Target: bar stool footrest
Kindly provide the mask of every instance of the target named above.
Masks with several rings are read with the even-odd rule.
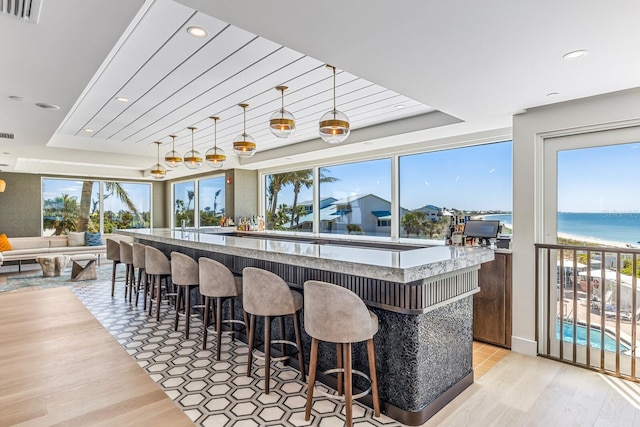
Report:
[[[361,371],[352,369],[352,374],[357,375],[362,378],[363,378],[369,382],[369,387],[365,390],[360,393],[353,395],[352,399],[356,400],[370,393],[371,389],[371,380],[369,376]],[[315,391],[324,396],[328,398],[343,401],[346,399],[343,395],[337,395],[328,393],[318,388],[314,384]],[[321,375],[327,375],[335,373],[343,373],[344,375],[345,369],[343,368],[334,368],[322,372]]]
[[[276,339],[278,340],[271,340],[270,344],[284,344],[292,346],[296,348],[296,351],[299,351],[298,347],[295,342],[284,340]],[[291,355],[287,355],[285,356],[276,357],[272,357],[269,359],[273,362],[275,362],[287,360],[291,358]],[[260,360],[265,360],[265,357],[257,353],[256,352],[254,348],[253,357]]]

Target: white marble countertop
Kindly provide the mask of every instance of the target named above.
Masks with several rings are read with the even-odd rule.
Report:
[[[232,255],[248,257],[300,266],[327,270],[402,283],[407,283],[425,279],[467,268],[476,267],[483,263],[494,259],[494,250],[478,247],[435,246],[426,247],[408,246],[408,251],[389,248],[354,247],[344,244],[357,244],[359,240],[339,238],[332,236],[315,236],[299,234],[286,241],[286,234],[277,233],[262,232],[258,233],[246,232],[255,236],[237,237],[221,234],[235,231],[231,229],[208,229],[204,232],[189,230],[183,232],[178,229],[157,229],[118,230],[118,233],[129,234],[136,238],[213,252],[222,252]],[[307,238],[310,242],[329,238],[332,242],[318,244],[294,240]],[[402,243],[380,242],[382,246],[386,244],[402,245]],[[371,245],[372,240],[361,240]]]

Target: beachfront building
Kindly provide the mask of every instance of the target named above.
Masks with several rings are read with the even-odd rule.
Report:
[[[498,3],[469,2],[457,3],[408,2],[400,8],[351,2],[329,19],[319,19],[317,12],[300,2],[285,2],[287,17],[269,3],[184,0],[101,2],[43,0],[35,4],[31,21],[2,9],[0,35],[10,41],[3,53],[2,85],[0,136],[0,230],[10,237],[35,237],[64,226],[62,217],[44,215],[43,200],[61,198],[71,213],[82,206],[82,191],[71,194],[69,185],[56,187],[57,194],[45,195],[45,180],[62,180],[80,187],[91,181],[90,204],[99,230],[134,211],[105,206],[117,197],[105,188],[112,183],[142,185],[146,193],[130,192],[151,228],[177,228],[183,220],[197,228],[221,214],[234,219],[266,214],[265,176],[307,170],[300,191],[309,190],[297,227],[312,234],[352,232],[350,238],[357,239],[357,225],[366,238],[378,235],[395,242],[402,237],[400,219],[405,199],[417,194],[433,205],[462,207],[476,192],[490,201],[495,194],[507,194],[510,206],[481,206],[477,211],[513,211],[510,270],[512,274],[511,352],[534,357],[546,349],[541,313],[547,301],[537,291],[536,279],[545,265],[536,265],[538,245],[558,242],[558,215],[569,195],[559,190],[559,179],[582,179],[562,167],[564,154],[632,145],[640,141],[640,53],[634,43],[640,36],[638,1],[615,0],[605,6],[581,3],[579,21],[574,2]],[[581,165],[585,174],[602,173],[610,191],[591,190],[601,199],[630,184],[624,171],[637,169],[637,155],[630,154],[618,164],[601,161]],[[226,150],[227,160],[222,168],[167,166],[164,159],[174,143],[180,157],[193,148],[203,156],[216,144]],[[319,118],[334,106],[350,118],[350,135],[342,144],[330,145],[317,137]],[[266,124],[282,102],[297,117],[297,130],[286,139],[273,135]],[[590,295],[567,294],[552,300],[552,326],[561,309],[587,319]],[[321,171],[355,164],[360,173],[332,175],[351,187],[329,198],[322,192]],[[233,138],[247,133],[256,138],[256,153],[249,158],[233,155]],[[508,160],[487,168],[481,161],[500,142],[510,146]],[[509,173],[472,192],[463,172],[495,178],[503,165]],[[421,172],[439,171],[429,178],[403,175],[412,163]],[[219,197],[204,184],[209,178],[221,181]],[[444,187],[449,197],[441,201],[426,192]],[[486,421],[479,410],[469,409],[468,420]],[[446,164],[442,157],[454,150],[458,154]],[[334,87],[332,70],[325,68],[327,62],[337,66]],[[274,87],[287,84],[284,100]],[[195,37],[186,29],[207,27]],[[344,198],[348,194],[365,194],[365,199]],[[514,417],[504,422],[518,425],[524,420]],[[124,215],[104,218],[110,210]],[[151,174],[170,169],[156,180]],[[561,295],[554,286],[546,295]],[[567,425],[577,420],[565,414]],[[597,424],[597,414],[585,422]]]
[[[442,214],[442,210],[436,206],[428,204],[415,209],[415,211],[423,212],[427,215],[427,219],[428,219],[433,222],[436,222],[441,218]]]

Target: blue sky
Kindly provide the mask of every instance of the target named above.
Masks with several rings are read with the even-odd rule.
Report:
[[[640,212],[640,200],[637,194],[640,187],[640,175],[639,171],[640,155],[640,143],[625,144],[563,151],[558,153],[558,210],[562,212]]]

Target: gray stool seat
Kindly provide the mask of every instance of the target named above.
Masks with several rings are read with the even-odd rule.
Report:
[[[253,267],[246,267],[243,271],[243,308],[250,316],[249,335],[249,350],[247,364],[247,376],[251,376],[254,344],[256,315],[265,317],[264,330],[265,385],[265,393],[269,395],[270,387],[270,372],[271,352],[270,348],[272,343],[280,343],[283,357],[273,360],[282,360],[287,357],[284,344],[293,344],[297,349],[299,366],[302,380],[305,380],[305,371],[301,335],[299,313],[303,306],[303,296],[298,292],[292,291],[283,279],[271,272]],[[292,315],[296,339],[295,344],[285,340],[284,316]],[[271,320],[275,317],[280,317],[280,324],[281,340],[271,340]]]
[[[132,244],[133,248],[133,267],[138,270],[137,280],[135,286],[136,297],[135,301],[135,305],[138,305],[140,290],[140,285],[143,284],[144,288],[143,306],[143,310],[146,310],[146,301],[148,290],[148,277],[145,271],[145,248],[146,246],[140,243],[135,242]],[[144,282],[142,282],[142,278],[144,275]]]
[[[98,259],[98,256],[90,254],[82,254],[78,255],[73,255],[69,257],[72,263],[71,281],[92,280],[97,278],[96,270],[95,266]]]
[[[133,264],[133,247],[131,243],[122,240],[119,242],[120,254],[120,262],[126,265],[125,274],[125,300],[127,297],[127,291],[128,293],[128,301],[131,302],[134,285],[135,275]]]
[[[229,269],[221,263],[209,258],[201,257],[199,261],[200,293],[205,299],[204,304],[205,308],[204,317],[204,330],[203,349],[206,349],[209,319],[209,312],[211,304],[215,299],[216,305],[216,360],[220,360],[222,327],[222,323],[230,323],[232,336],[235,337],[235,332],[234,323],[243,324],[248,335],[248,322],[246,312],[243,310],[244,321],[234,319],[235,307],[234,302],[237,298],[242,296],[243,290],[243,282],[242,277],[235,277]],[[223,302],[230,300],[230,318],[225,320],[222,319]]]
[[[361,397],[367,393],[362,393],[356,396],[352,395],[352,374],[360,375],[370,380],[375,416],[379,417],[380,413],[375,362],[375,352],[373,338],[378,330],[378,317],[368,309],[360,297],[353,292],[340,286],[324,282],[311,280],[304,283],[305,298],[304,303],[304,318],[305,330],[312,339],[309,372],[309,377],[305,418],[308,422],[310,417],[317,366],[319,341],[337,343],[337,368],[329,371],[338,373],[338,395],[342,395],[344,386],[344,397],[346,413],[346,425],[350,427],[352,423],[352,399]],[[352,370],[352,343],[367,341],[369,369],[369,377],[359,371]]]
[[[172,282],[176,290],[177,295],[176,302],[176,309],[174,330],[177,331],[178,327],[181,303],[184,299],[185,336],[188,340],[190,329],[191,297],[191,289],[199,287],[199,267],[198,262],[186,255],[179,252],[171,252],[171,274]]]
[[[165,279],[165,284],[168,289],[168,279],[171,275],[171,264],[169,260],[162,251],[150,246],[145,246],[145,271],[150,277],[149,310],[148,314],[151,315],[153,308],[153,303],[154,291],[157,299],[156,316],[156,320],[159,320],[160,315],[161,293],[161,287],[162,279]]]
[[[106,239],[106,255],[107,259],[113,261],[112,272],[112,287],[111,296],[114,296],[116,277],[117,265],[120,264],[120,246],[117,240],[110,239]],[[126,295],[126,286],[125,288],[125,297]]]

